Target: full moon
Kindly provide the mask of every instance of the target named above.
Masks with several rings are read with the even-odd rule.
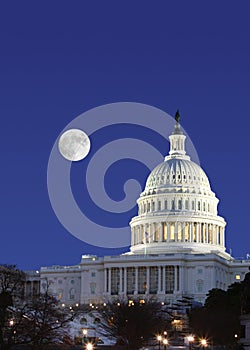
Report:
[[[62,134],[59,139],[58,146],[60,152],[62,156],[66,159],[70,161],[79,161],[85,158],[88,154],[90,150],[90,140],[87,134],[81,130],[79,129],[69,129]]]

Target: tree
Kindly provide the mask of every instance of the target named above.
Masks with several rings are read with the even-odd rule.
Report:
[[[9,346],[10,340],[10,316],[12,312],[10,307],[15,306],[21,303],[23,296],[23,288],[25,276],[24,272],[18,269],[17,269],[16,265],[0,265],[0,350]]]
[[[167,328],[166,327],[169,322],[167,314],[162,311],[162,307],[160,303],[152,300],[140,302],[139,300],[129,302],[117,300],[111,304],[111,302],[102,307],[100,311],[101,315],[101,326],[105,335],[109,335],[117,339],[121,339],[128,349],[134,350],[138,349],[147,344],[150,339],[155,338],[156,334]]]
[[[15,340],[17,343],[30,344],[35,349],[41,349],[45,344],[56,343],[62,343],[68,332],[67,327],[69,323],[75,317],[75,311],[71,308],[59,306],[59,301],[50,295],[48,285],[44,292],[32,298],[21,308],[15,311],[15,316],[13,328],[15,332]]]
[[[192,331],[200,337],[208,337],[212,340],[214,344],[227,345],[235,345],[235,334],[239,334],[240,330],[240,322],[239,317],[243,310],[247,309],[247,306],[250,306],[248,296],[249,298],[250,289],[246,277],[245,280],[239,283],[234,283],[228,287],[227,291],[219,289],[213,289],[209,291],[204,307],[192,309],[189,314],[189,321]]]

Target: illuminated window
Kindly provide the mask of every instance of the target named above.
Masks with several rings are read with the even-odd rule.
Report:
[[[235,277],[236,280],[240,280],[241,278],[242,277],[238,274],[236,274]]]
[[[62,299],[63,295],[63,290],[61,289],[59,289],[57,293],[57,299],[60,300]]]
[[[170,223],[170,240],[173,241],[174,241],[175,237],[174,236],[174,231],[175,227],[174,223]]]

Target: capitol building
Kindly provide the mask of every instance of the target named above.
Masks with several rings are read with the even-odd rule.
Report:
[[[132,218],[130,222],[131,232],[131,241],[130,252],[117,256],[107,256],[101,257],[90,255],[83,255],[80,264],[73,266],[61,266],[41,267],[38,276],[30,276],[27,287],[31,294],[38,281],[41,289],[48,280],[51,293],[59,299],[62,303],[69,304],[101,303],[115,299],[128,299],[138,298],[142,299],[153,297],[162,302],[173,302],[184,297],[192,298],[198,302],[204,303],[208,291],[215,287],[226,290],[231,283],[242,281],[250,266],[250,261],[234,259],[225,249],[225,232],[226,222],[217,210],[219,200],[211,187],[208,177],[201,167],[191,160],[185,149],[185,137],[179,122],[179,115],[177,112],[175,128],[169,137],[170,143],[170,150],[164,161],[151,172],[146,182],[145,188],[138,199],[138,215]]]

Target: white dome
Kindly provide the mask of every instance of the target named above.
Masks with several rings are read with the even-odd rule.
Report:
[[[197,164],[189,160],[176,158],[170,158],[157,166],[151,173],[148,178],[146,184],[144,194],[148,193],[152,190],[160,189],[161,190],[174,188],[175,189],[182,187],[188,188],[203,189],[211,190],[209,181],[205,173],[201,167]]]

